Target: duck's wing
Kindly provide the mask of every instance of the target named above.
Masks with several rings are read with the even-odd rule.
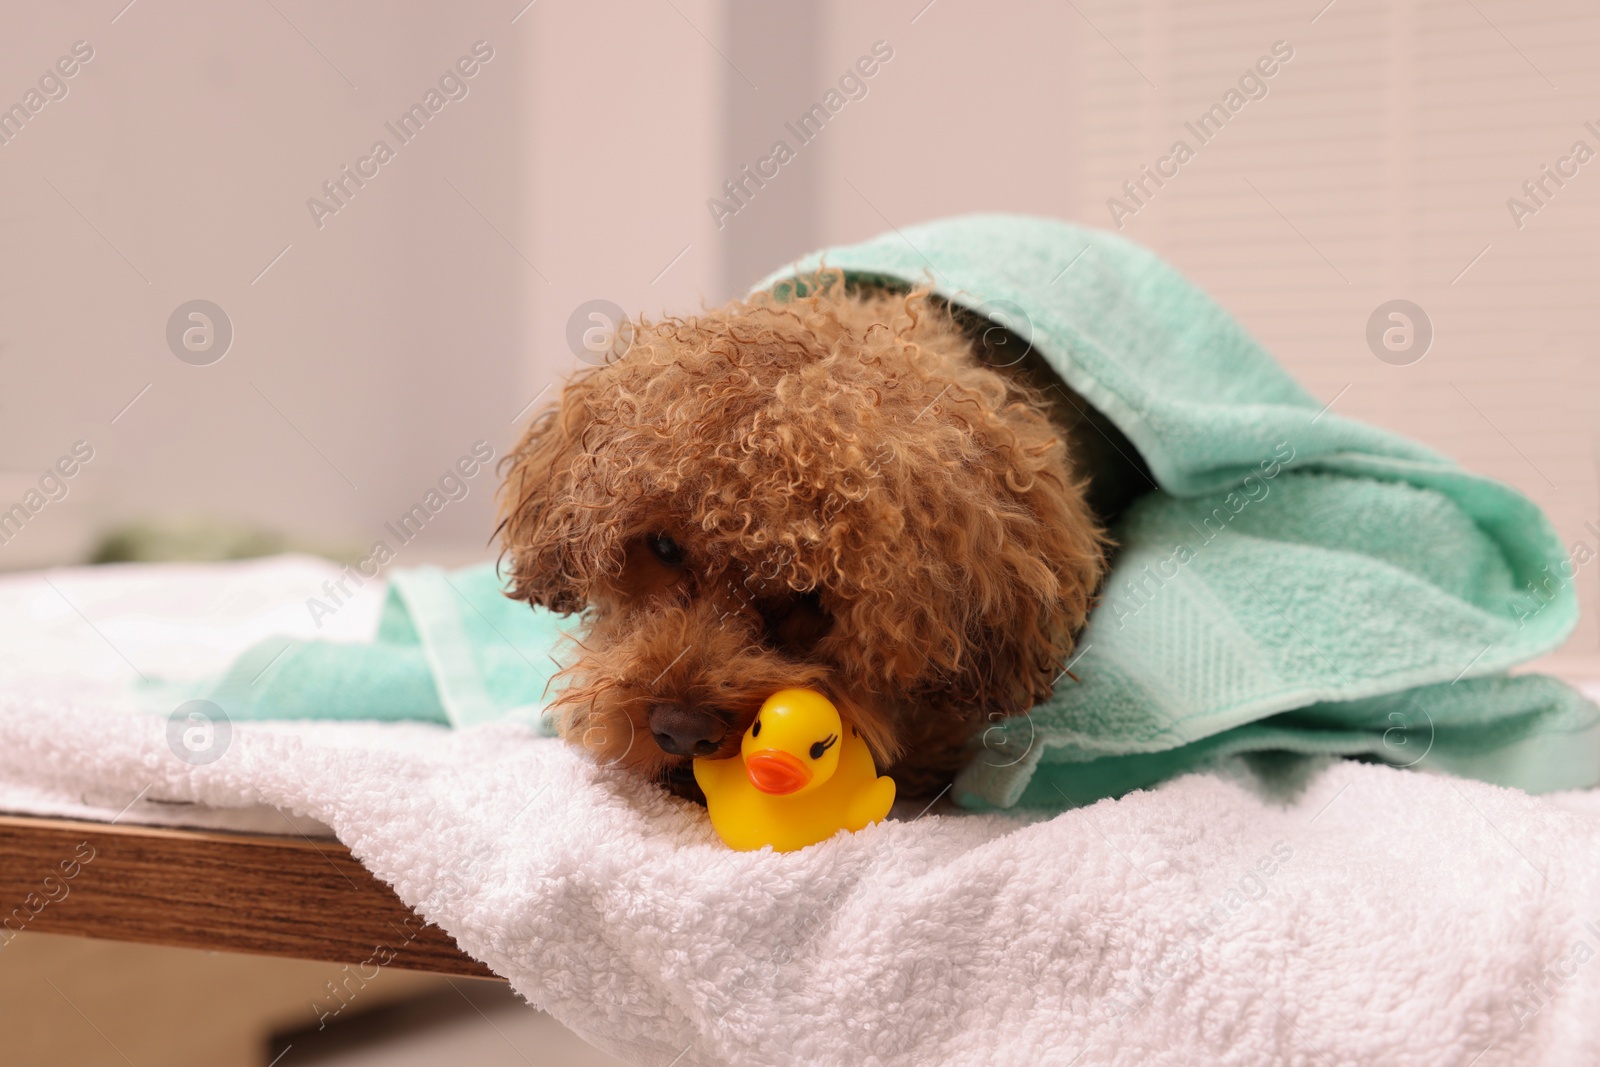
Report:
[[[693,760],[693,771],[696,782],[709,799],[712,793],[724,791],[735,776],[743,777],[743,759],[736,757],[721,760],[697,759]]]
[[[894,779],[885,776],[877,778],[857,795],[849,805],[846,815],[846,828],[855,831],[886,818],[893,803],[896,791]]]

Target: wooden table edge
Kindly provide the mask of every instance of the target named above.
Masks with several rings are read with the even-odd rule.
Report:
[[[243,952],[331,962],[370,977],[369,968],[381,966],[478,978],[498,978],[485,966],[464,953],[442,929],[426,922],[336,840],[5,814],[0,815],[0,949],[17,933],[32,931],[218,951]]]

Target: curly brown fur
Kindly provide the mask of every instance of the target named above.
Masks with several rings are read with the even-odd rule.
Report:
[[[907,795],[931,794],[946,785],[995,716],[1019,714],[1046,696],[1071,652],[1103,571],[1105,540],[1040,393],[976,358],[972,340],[928,292],[848,291],[837,274],[809,279],[810,296],[783,302],[765,293],[700,315],[638,323],[625,355],[571,377],[556,405],[538,415],[506,462],[501,529],[514,596],[562,612],[586,612],[586,627],[555,702],[560,732],[596,754],[692,795],[689,755],[664,751],[663,722],[706,725],[701,751],[730,757],[766,695],[790,685],[818,688],[839,704]]]

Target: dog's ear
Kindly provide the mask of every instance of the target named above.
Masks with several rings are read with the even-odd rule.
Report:
[[[510,596],[563,613],[579,612],[587,605],[597,549],[594,486],[583,479],[594,458],[585,440],[595,424],[590,405],[593,370],[577,375],[566,384],[559,402],[537,414],[514,449],[501,460],[500,517],[498,532],[503,556],[510,557]]]
[[[983,716],[1020,714],[1049,695],[1067,664],[1103,579],[1109,542],[1086,501],[1086,486],[1075,478],[1063,440],[1034,405],[997,411],[987,471],[1003,504],[970,528],[999,538],[993,550],[971,553],[967,578],[975,610],[968,623],[974,655],[959,671],[954,689]]]
[[[975,418],[967,431],[983,441],[955,479],[930,469],[951,459],[932,449],[919,456],[904,440],[897,449],[901,470],[863,501],[894,559],[886,565],[883,552],[841,556],[844,571],[876,565],[880,573],[845,577],[850,602],[837,606],[854,649],[837,651],[859,662],[864,676],[903,692],[937,694],[936,704],[973,718],[1021,713],[1048,695],[1086,619],[1104,569],[1105,539],[1060,453],[1064,445],[1036,413],[990,411],[988,425]]]
[[[973,719],[1020,713],[1047,696],[1072,651],[1104,572],[1107,541],[1074,474],[1063,436],[1049,420],[1045,400],[1026,384],[971,359],[965,344],[932,315],[893,336],[870,335],[864,354],[892,372],[898,397],[861,408],[857,423],[862,440],[881,442],[844,517],[830,531],[856,543],[834,545],[838,603],[826,605],[843,624],[832,633],[830,653],[879,691],[919,694],[946,713]],[[920,312],[915,293],[906,300],[907,313]]]

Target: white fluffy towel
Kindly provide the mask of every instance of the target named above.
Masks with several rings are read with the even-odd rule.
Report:
[[[0,580],[0,638],[12,652],[0,675],[0,807],[69,812],[93,803],[140,818],[151,798],[236,808],[264,802],[328,825],[379,878],[537,1005],[611,1053],[645,1064],[1035,1065],[1298,1064],[1578,1065],[1600,1063],[1600,806],[1589,793],[1538,799],[1482,784],[1352,762],[1317,764],[1271,790],[1242,762],[1048,819],[937,813],[883,824],[788,855],[730,852],[713,835],[702,811],[521,728],[309,723],[236,724],[222,759],[192,766],[168,748],[166,717],[137,710],[127,690],[135,671],[176,677],[210,670],[265,630],[306,628],[301,605],[333,568],[294,558],[247,565],[62,572]],[[375,617],[368,602],[343,622],[353,637]]]

